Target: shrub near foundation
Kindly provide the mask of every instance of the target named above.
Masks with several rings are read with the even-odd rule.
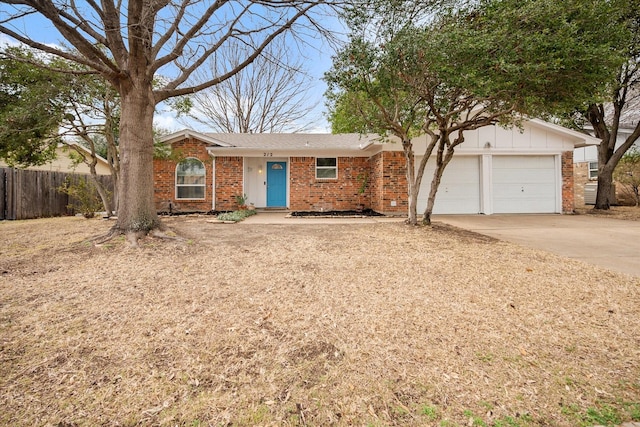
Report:
[[[218,215],[217,219],[221,221],[229,221],[238,222],[243,220],[248,217],[256,214],[256,210],[239,210],[225,213]]]
[[[64,183],[57,190],[61,193],[68,195],[70,203],[66,206],[70,209],[78,211],[87,219],[94,217],[95,213],[103,209],[103,205],[94,184],[81,177],[67,177]]]

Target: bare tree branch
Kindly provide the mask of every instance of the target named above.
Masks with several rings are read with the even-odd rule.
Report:
[[[292,25],[300,18],[305,15],[314,7],[325,2],[321,0],[320,1],[309,3],[303,7],[283,24],[274,31],[264,38],[263,42],[256,46],[253,53],[251,54],[234,69],[212,80],[190,87],[177,89],[179,85],[185,82],[197,68],[199,68],[216,50],[212,48],[208,49],[197,60],[193,61],[192,65],[184,70],[174,81],[165,86],[165,88],[156,92],[156,99],[158,102],[171,97],[179,96],[197,92],[220,83],[226,80],[253,62],[274,39],[281,34],[291,29]],[[215,48],[219,48],[218,44]]]
[[[195,106],[189,116],[218,132],[262,133],[267,132],[297,132],[307,129],[312,123],[308,116],[315,105],[309,103],[308,96],[310,81],[300,61],[292,62],[289,50],[284,42],[280,41],[269,47],[249,66],[222,83],[199,92],[192,96]],[[196,81],[208,81],[213,76],[220,74],[221,69],[235,68],[244,58],[248,47],[235,42],[225,46],[216,56],[211,65],[197,75]]]

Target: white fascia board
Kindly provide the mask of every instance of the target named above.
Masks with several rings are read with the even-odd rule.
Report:
[[[532,125],[536,125],[566,136],[571,139],[574,145],[574,148],[577,148],[592,145],[599,145],[601,140],[587,134],[542,120],[533,118],[528,120]]]
[[[183,130],[161,137],[160,140],[161,143],[170,144],[186,139],[193,138],[204,142],[210,145],[214,145],[224,147],[231,147],[231,145],[225,142],[218,140],[207,135],[202,133],[187,129],[183,129]]]
[[[353,150],[323,149],[281,149],[265,148],[261,149],[251,148],[252,149],[237,147],[207,147],[208,153],[213,156],[227,156],[250,157],[263,157],[267,158],[274,157],[371,157],[373,153],[369,150],[363,150],[357,149]]]

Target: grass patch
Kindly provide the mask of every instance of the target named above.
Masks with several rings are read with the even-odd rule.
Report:
[[[619,410],[609,405],[603,405],[602,407],[598,408],[591,407],[587,408],[586,412],[582,418],[583,425],[597,425],[612,426],[620,424],[622,421]]]
[[[576,424],[585,427],[589,427],[594,425],[611,426],[616,426],[621,424],[626,421],[640,421],[640,403],[618,402],[618,404],[609,403],[592,406],[582,410],[578,405],[574,404],[562,407],[562,413],[576,420]]]
[[[487,427],[487,423],[480,417],[475,415],[472,411],[468,410],[464,410],[463,415],[469,420],[468,425],[472,426],[483,427]]]
[[[640,421],[640,403],[625,403],[623,405],[625,409],[628,413],[631,420],[634,421]]]
[[[438,409],[434,406],[428,405],[424,405],[421,410],[420,412],[427,420],[432,421],[436,420],[439,416]]]

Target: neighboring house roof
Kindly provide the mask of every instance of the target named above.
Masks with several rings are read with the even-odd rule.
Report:
[[[636,88],[631,88],[627,94],[625,105],[621,112],[619,123],[620,128],[628,131],[629,135],[638,124],[640,115],[640,91]],[[604,106],[606,115],[605,119],[610,127],[614,114],[614,109],[612,103],[606,103]]]
[[[23,169],[32,170],[42,170],[60,172],[66,172],[88,174],[90,173],[88,166],[83,162],[76,163],[73,154],[77,154],[75,147],[90,156],[90,150],[81,145],[73,143],[68,144],[60,144],[56,149],[56,158],[42,165],[36,166],[30,166]],[[107,160],[98,155],[96,169],[98,175],[110,175],[111,171]],[[0,167],[7,167],[6,163],[0,161]]]
[[[626,101],[625,105],[620,114],[618,136],[622,133],[627,135],[632,133],[636,126],[638,125],[640,117],[640,90],[636,89],[631,89],[627,95]],[[612,103],[605,103],[604,105],[605,121],[607,126],[611,127],[614,116],[614,108]],[[593,132],[593,128],[589,122],[587,121],[584,127],[586,131]]]

